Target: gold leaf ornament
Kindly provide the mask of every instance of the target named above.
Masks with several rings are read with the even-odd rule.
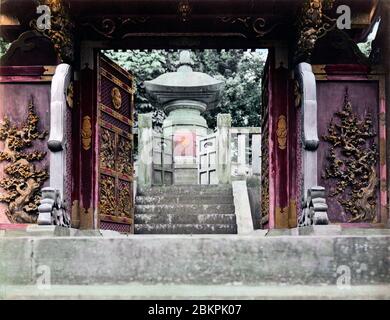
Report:
[[[83,149],[87,151],[87,149],[88,151],[91,147],[92,127],[90,117],[88,116],[84,116],[83,119],[82,126],[82,130],[81,134],[82,138],[82,143]]]
[[[276,130],[278,145],[279,149],[283,150],[286,149],[287,141],[287,123],[286,118],[284,115],[280,115],[278,119],[277,126],[277,130]]]
[[[121,108],[122,101],[122,97],[120,91],[117,87],[114,87],[111,91],[112,103],[115,109],[118,110]]]

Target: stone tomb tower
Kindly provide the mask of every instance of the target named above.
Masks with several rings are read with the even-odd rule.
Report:
[[[201,113],[216,106],[218,103],[223,86],[223,82],[216,79],[204,73],[193,71],[192,67],[193,63],[189,51],[182,51],[180,54],[180,59],[177,71],[163,74],[151,81],[145,81],[146,90],[151,100],[163,109],[167,116],[163,123],[163,134],[165,137],[172,138],[174,149],[173,148],[174,166],[174,184],[198,184],[197,161],[197,146],[196,144],[197,138],[208,135],[208,127],[206,121]]]

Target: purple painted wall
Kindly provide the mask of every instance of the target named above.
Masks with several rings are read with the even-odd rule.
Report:
[[[326,166],[326,154],[330,145],[322,139],[322,136],[328,134],[328,127],[332,116],[337,124],[339,119],[333,115],[336,111],[341,111],[344,104],[344,99],[346,87],[348,87],[349,98],[352,104],[353,112],[357,114],[360,120],[363,120],[366,114],[370,111],[373,121],[373,128],[377,135],[376,137],[370,140],[370,143],[375,143],[379,147],[379,119],[378,112],[379,108],[378,93],[378,82],[374,81],[317,81],[318,120],[318,129],[320,141],[320,145],[318,151],[318,183],[326,188],[327,200],[329,209],[328,214],[329,218],[332,223],[339,222],[347,223],[348,217],[344,212],[340,204],[333,198],[328,196],[330,189],[334,186],[334,182],[322,178],[322,173]],[[377,215],[379,216],[380,212],[379,199],[379,186],[377,189]],[[378,155],[377,170],[379,178],[379,157]]]

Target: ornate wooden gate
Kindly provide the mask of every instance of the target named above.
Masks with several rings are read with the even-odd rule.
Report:
[[[99,228],[131,233],[133,232],[133,218],[134,214],[133,195],[133,137],[132,133],[133,123],[134,99],[135,85],[133,76],[100,53],[97,57],[97,106],[98,110],[97,114],[98,126],[97,131],[99,154],[98,192],[99,200]]]

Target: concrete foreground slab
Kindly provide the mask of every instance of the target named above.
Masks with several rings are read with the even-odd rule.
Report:
[[[166,299],[195,300],[200,299],[230,300],[239,299],[245,300],[294,299],[307,299],[311,300],[322,299],[336,299],[340,300],[367,299],[383,299],[390,300],[390,285],[375,285],[346,287],[328,286],[240,286],[218,285],[164,285],[162,284],[154,285],[130,284],[128,285],[94,285],[90,286],[70,285],[54,285],[49,288],[42,288],[40,289],[36,286],[8,286],[0,287],[0,299],[12,300],[29,299],[68,299],[72,300],[87,299],[128,299],[151,300]]]

